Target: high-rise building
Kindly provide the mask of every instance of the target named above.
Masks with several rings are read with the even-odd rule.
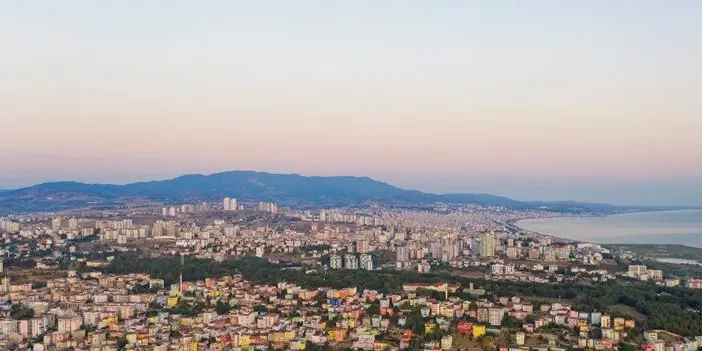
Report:
[[[56,230],[60,229],[61,225],[61,218],[59,217],[57,217],[53,219],[52,218],[51,225],[52,230]]]
[[[371,251],[369,241],[364,239],[362,239],[356,241],[356,248],[357,252],[363,254],[368,253]]]
[[[197,208],[197,206],[196,205],[188,204],[183,204],[182,206],[181,204],[180,211],[182,213],[192,213],[196,212]]]
[[[78,220],[74,218],[70,218],[68,222],[68,228],[74,230],[78,228]]]
[[[410,252],[409,247],[405,246],[397,246],[396,249],[396,261],[399,262],[405,262],[409,261],[409,256]]]
[[[340,255],[336,254],[332,254],[330,257],[330,268],[335,269],[341,269],[342,267],[342,259]]]
[[[231,198],[227,197],[223,199],[223,210],[226,211],[236,211],[238,208],[237,202],[236,198]]]
[[[345,268],[351,270],[355,270],[359,268],[359,261],[357,257],[355,255],[351,254],[346,254],[344,258],[345,260]]]
[[[132,219],[125,219],[121,221],[120,221],[118,225],[118,228],[124,229],[133,228],[133,223]]]
[[[441,259],[443,247],[441,243],[439,242],[432,242],[429,246],[429,250],[431,254],[433,259]]]
[[[4,262],[2,258],[0,258],[0,273],[1,275],[4,271]]]
[[[496,242],[495,235],[491,233],[479,233],[478,238],[479,244],[478,242],[479,255],[482,257],[491,257],[495,256],[495,250]]]
[[[277,213],[277,205],[274,203],[263,202],[259,202],[258,209],[258,210],[275,214]]]
[[[5,220],[7,221],[3,221],[3,224],[2,229],[8,232],[12,233],[16,233],[20,231],[20,224],[19,222],[9,221]]]
[[[366,270],[373,270],[373,265],[372,256],[369,254],[361,254],[360,257],[360,268]]]
[[[319,219],[321,222],[325,222],[326,220],[326,212],[325,210],[321,210],[319,214]]]

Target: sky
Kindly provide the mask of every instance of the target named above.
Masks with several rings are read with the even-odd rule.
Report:
[[[254,170],[311,175],[366,175],[402,187],[437,192],[488,192],[524,200],[572,200],[651,205],[702,205],[702,2],[694,0],[488,1],[339,0],[281,1],[43,1],[0,1],[0,188],[13,188],[54,180],[117,183],[167,178],[190,173],[209,173],[228,170]]]

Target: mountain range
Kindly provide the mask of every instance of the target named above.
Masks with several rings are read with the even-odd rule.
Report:
[[[65,210],[81,208],[109,208],[135,202],[150,203],[181,203],[220,200],[224,197],[233,197],[243,201],[274,201],[285,205],[332,206],[342,206],[357,205],[368,201],[402,205],[417,205],[433,203],[470,204],[500,206],[517,209],[544,208],[559,212],[574,212],[607,213],[644,210],[656,210],[665,208],[637,207],[567,201],[559,202],[525,202],[484,193],[436,194],[403,189],[366,177],[334,176],[330,177],[312,176],[303,176],[296,174],[278,174],[250,171],[229,171],[210,175],[192,174],[166,180],[132,183],[124,185],[90,184],[68,181],[44,183],[20,189],[0,191],[0,214],[39,212]]]

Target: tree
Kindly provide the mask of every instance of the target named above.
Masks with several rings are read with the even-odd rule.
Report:
[[[12,319],[21,320],[30,319],[34,317],[35,311],[31,308],[25,306],[21,304],[13,304],[11,307],[10,315]]]
[[[514,317],[507,314],[505,314],[502,320],[501,325],[507,328],[519,328],[523,325],[522,321]]]
[[[227,303],[221,300],[218,300],[215,305],[215,310],[218,315],[223,315],[228,314],[231,309],[231,306]]]
[[[370,304],[370,305],[366,310],[366,314],[369,315],[376,315],[380,313],[380,305],[378,301],[375,301]]]
[[[117,340],[117,346],[118,350],[124,350],[126,346],[128,343],[127,339],[123,337]]]
[[[264,313],[268,313],[269,311],[265,306],[261,305],[257,305],[253,307],[253,309],[254,311],[260,313],[258,314]]]
[[[482,349],[486,351],[493,350],[494,348],[494,339],[491,335],[486,335],[481,337],[480,341]]]

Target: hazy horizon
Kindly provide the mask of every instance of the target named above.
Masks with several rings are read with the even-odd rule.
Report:
[[[238,169],[310,175],[363,175],[404,188],[435,192],[484,192],[524,200],[570,200],[619,204],[700,206],[702,202],[702,36],[702,2],[641,0],[572,2],[552,1],[431,2],[423,1],[355,1],[288,3],[266,1],[100,2],[78,0],[66,2],[4,2],[0,6],[0,126],[5,132],[0,139],[0,189],[16,188],[48,181],[73,180],[96,183],[124,183]]]
[[[224,172],[235,171],[246,171],[263,172],[279,174],[296,174],[304,176],[343,176],[368,177],[400,188],[440,194],[461,193],[487,193],[498,196],[502,196],[522,201],[574,201],[639,206],[687,206],[702,207],[702,202],[696,194],[690,194],[687,189],[697,187],[697,183],[671,185],[663,184],[612,184],[608,185],[576,184],[565,182],[538,182],[532,183],[527,186],[521,185],[506,186],[498,181],[478,180],[470,181],[467,186],[456,188],[444,185],[439,181],[426,183],[427,177],[423,183],[420,178],[414,181],[385,179],[363,174],[313,174],[275,170],[230,169],[226,170],[203,172],[188,172],[151,178],[132,178],[125,180],[91,179],[79,177],[75,179],[49,179],[13,187],[0,187],[0,190],[12,190],[47,182],[68,181],[76,181],[88,184],[111,184],[122,185],[139,182],[166,180],[185,175],[201,174],[208,175]],[[657,188],[666,194],[663,198],[657,193],[648,193],[644,191]],[[679,198],[685,198],[685,194],[690,200],[686,202],[675,201]],[[588,192],[590,196],[576,195]],[[621,194],[626,195],[623,202]]]

